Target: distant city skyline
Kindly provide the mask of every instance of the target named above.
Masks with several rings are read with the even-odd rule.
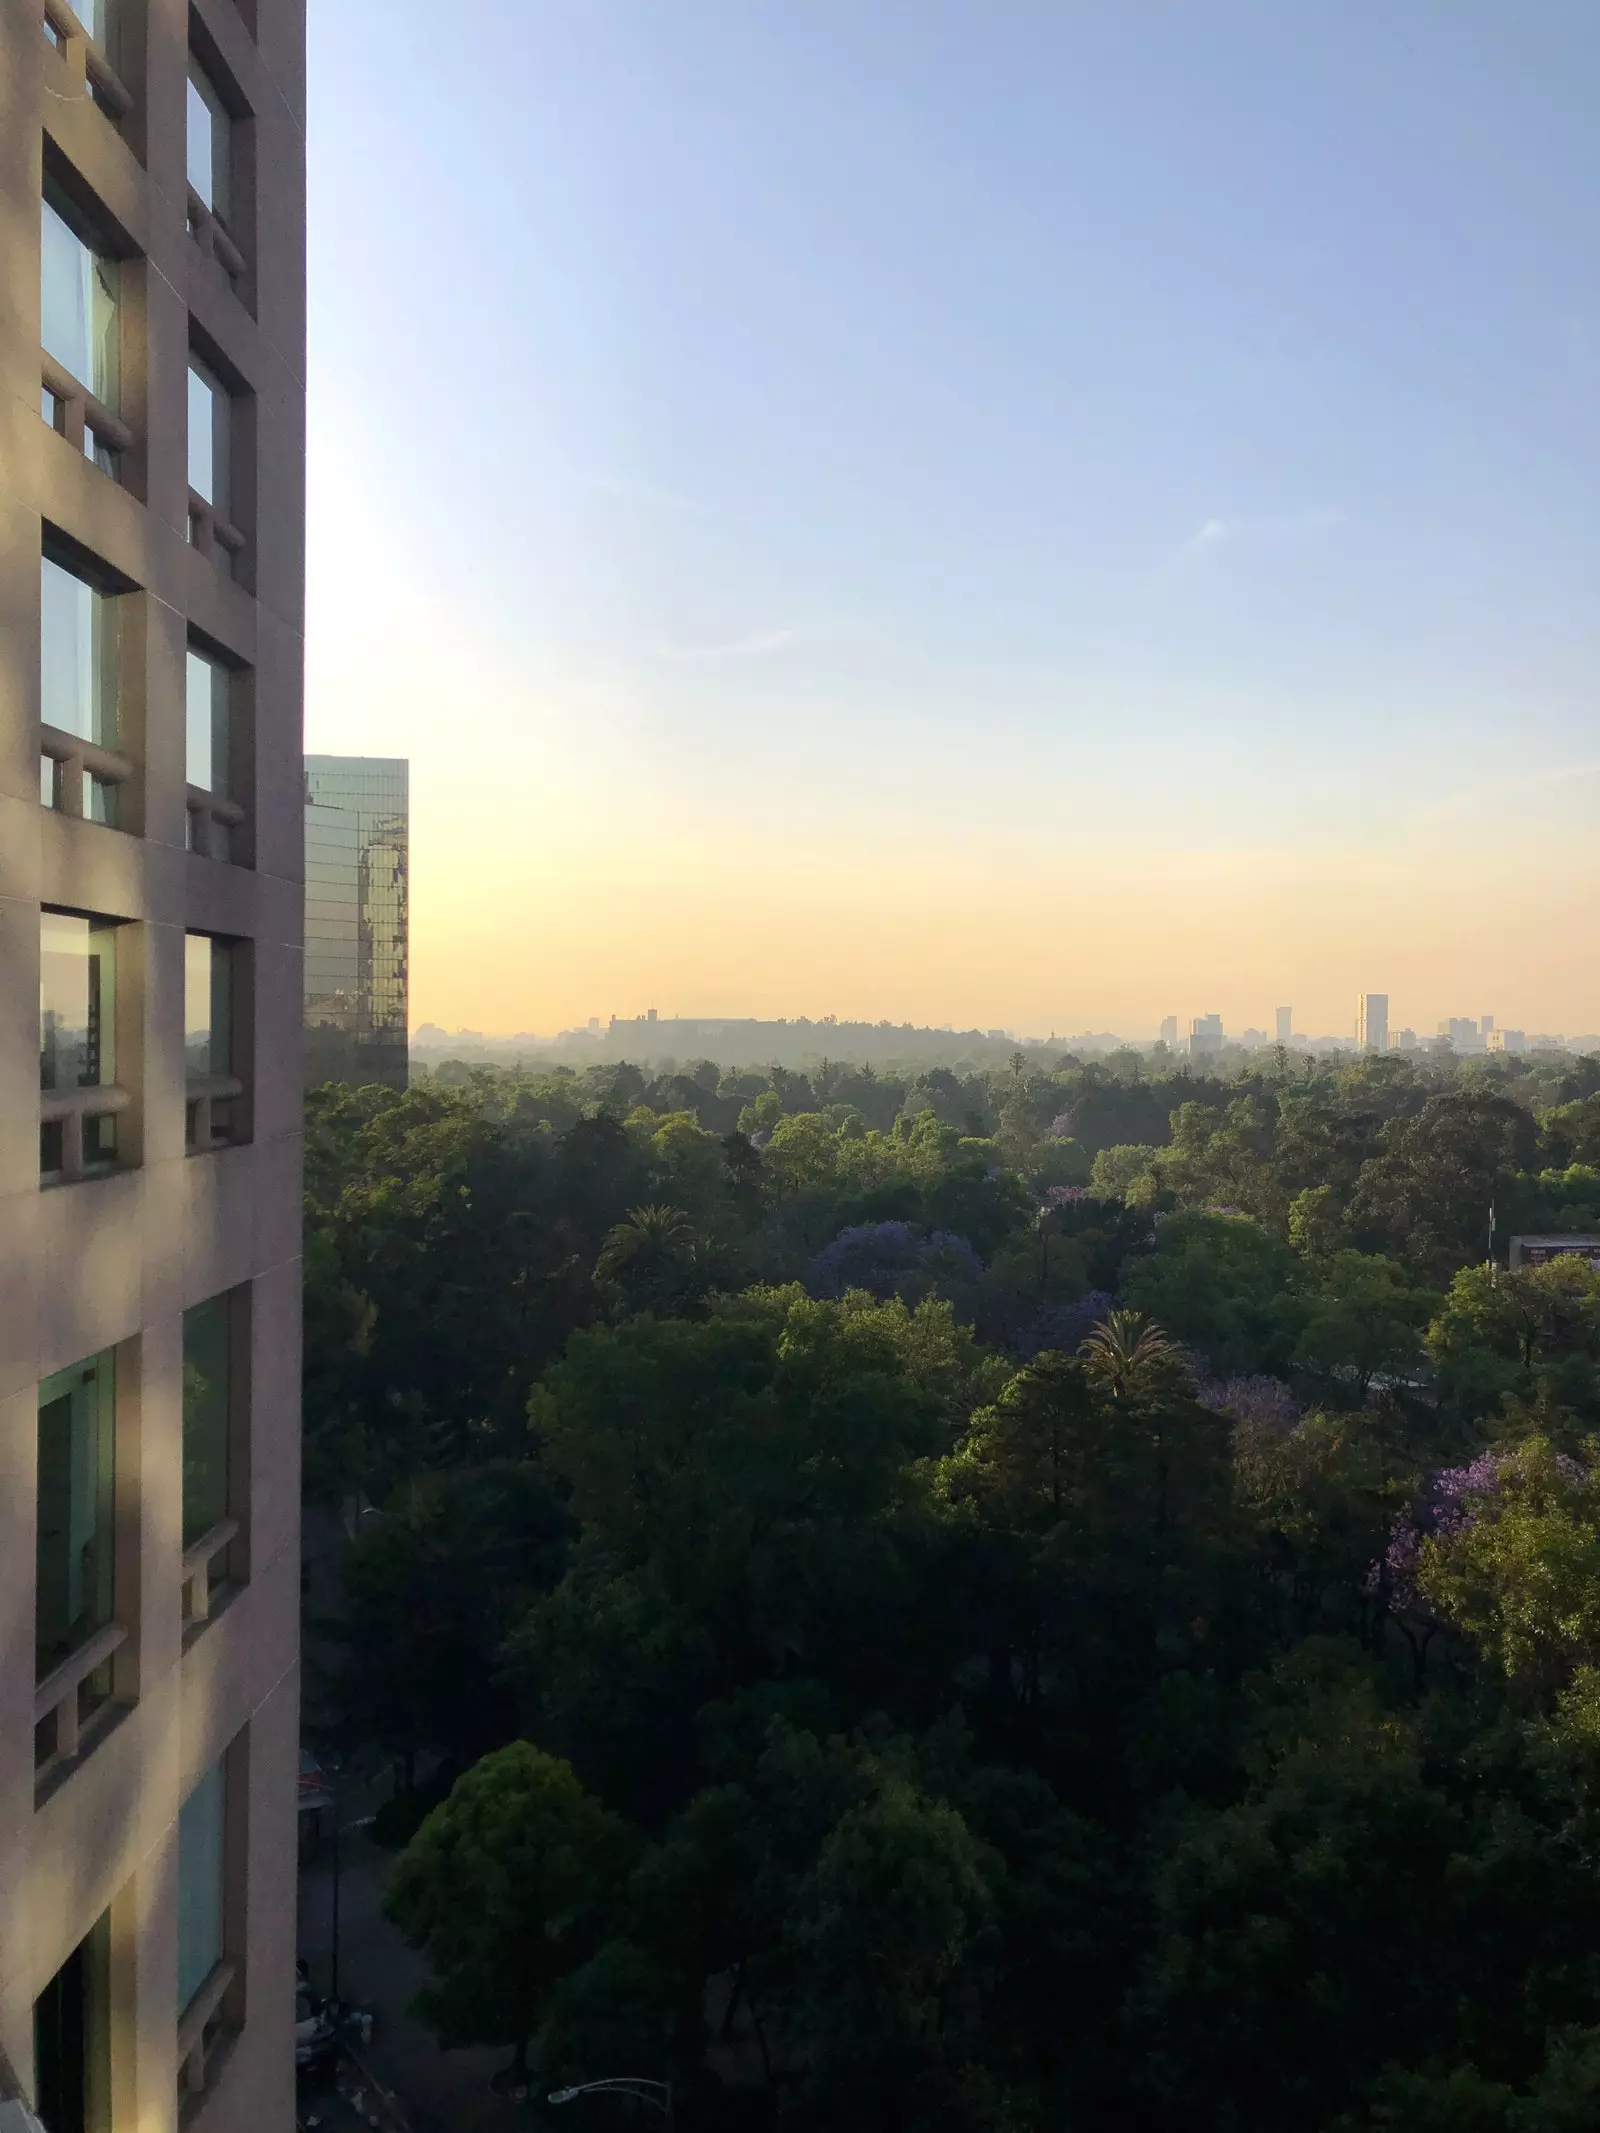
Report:
[[[1600,899],[1599,641],[1592,623],[1600,438],[1593,419],[1600,11],[1590,6],[1272,9],[1244,0],[1186,9],[741,4],[524,8],[461,0],[461,48],[494,54],[463,98],[439,96],[437,8],[412,0],[311,9],[308,746],[412,760],[413,1013],[441,1024],[558,1029],[640,1000],[707,1013],[841,1013],[934,1023],[1153,1031],[1168,1012],[1270,1031],[1285,999],[1302,1031],[1349,1033],[1356,994],[1376,986],[1419,1034],[1486,1001],[1514,1028],[1600,1027],[1600,968],[1580,912]],[[484,368],[515,377],[515,420],[484,420]],[[398,287],[422,289],[398,341],[390,328]]]
[[[1543,1042],[1570,1047],[1578,1039],[1600,1049],[1600,1030],[1542,1024],[1535,1017],[1514,1023],[1491,1012],[1410,1020],[1391,1011],[1389,995],[1360,994],[1342,1029],[1278,1005],[1254,1022],[1232,1023],[1218,1010],[1117,1025],[1064,1015],[1037,1029],[1018,1023],[995,1026],[976,1018],[921,1019],[913,1016],[788,1012],[740,1014],[738,1010],[652,1007],[580,1017],[559,1026],[496,1027],[488,1019],[449,1025],[427,1016],[413,1023],[412,1042],[429,1044],[455,1037],[493,1044],[603,1036],[636,1026],[655,1031],[668,1024],[784,1022],[822,1028],[835,1023],[955,1032],[1034,1045],[1089,1038],[1149,1047],[1163,1042],[1183,1056],[1210,1056],[1229,1048],[1268,1049],[1278,1043],[1392,1052],[1426,1052],[1448,1037],[1457,1053],[1522,1051]],[[1362,1001],[1368,1006],[1368,1024],[1362,1022]],[[1282,1027],[1285,1014],[1294,1016],[1289,1028]]]

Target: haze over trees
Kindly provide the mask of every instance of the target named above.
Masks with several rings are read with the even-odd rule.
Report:
[[[345,1745],[392,1759],[408,1786],[389,1820],[419,1824],[391,1876],[390,1911],[431,1965],[421,2009],[444,2043],[500,2044],[548,2087],[620,2069],[674,2080],[685,2126],[1355,2133],[1380,2128],[1556,2133],[1600,2118],[1600,1275],[1578,1259],[1515,1273],[1485,1260],[1513,1231],[1600,1229],[1600,1062],[1261,1061],[1227,1082],[1133,1056],[902,1076],[860,1068],[437,1074],[407,1093],[318,1091],[308,1115],[307,1487],[377,1506],[348,1552],[342,1662],[322,1696]]]

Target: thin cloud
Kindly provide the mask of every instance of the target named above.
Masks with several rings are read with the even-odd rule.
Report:
[[[802,641],[802,632],[793,628],[780,628],[718,643],[693,645],[662,643],[656,647],[656,655],[662,659],[682,661],[721,661],[764,657],[790,648]]]
[[[1346,514],[1339,509],[1325,508],[1290,514],[1243,516],[1219,516],[1207,519],[1183,546],[1186,553],[1208,552],[1242,540],[1274,540],[1335,527],[1346,523]]]

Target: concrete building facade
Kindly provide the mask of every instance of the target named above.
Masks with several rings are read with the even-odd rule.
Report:
[[[1387,994],[1363,993],[1358,995],[1356,1040],[1359,1051],[1383,1053],[1389,1049],[1389,1000]]]
[[[0,1245],[0,2055],[49,2133],[289,2133],[294,2123],[293,2006],[297,1713],[304,345],[304,22],[299,0],[11,0],[0,11]]]
[[[306,759],[305,1079],[309,1087],[330,1081],[406,1088],[409,1077],[408,978],[409,766],[405,759],[311,756]]]

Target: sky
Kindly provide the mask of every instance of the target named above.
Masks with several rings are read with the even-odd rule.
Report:
[[[307,747],[412,761],[412,1023],[548,1032],[598,1014],[801,1015],[1146,1035],[1168,1012],[1266,1028],[1281,1001],[1308,1032],[1348,1030],[1358,989],[1389,992],[1394,1027],[1486,1012],[1527,1031],[1600,1029],[1594,926],[1600,880],[1600,249],[1596,245],[1600,13],[1591,0],[1340,0],[803,0],[312,0]]]

